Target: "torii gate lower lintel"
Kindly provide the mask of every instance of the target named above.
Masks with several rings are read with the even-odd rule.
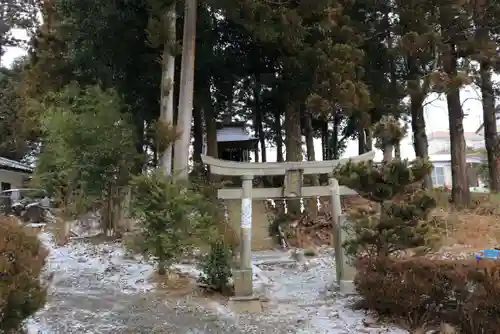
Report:
[[[341,245],[344,236],[340,227],[346,221],[341,212],[340,196],[357,194],[349,188],[339,186],[332,173],[335,167],[351,161],[358,162],[373,160],[376,152],[372,151],[353,158],[323,161],[251,163],[227,161],[206,156],[202,156],[203,163],[209,165],[211,174],[230,176],[240,176],[242,180],[242,188],[238,189],[228,188],[218,190],[218,198],[225,200],[234,199],[241,199],[240,250],[240,268],[234,271],[235,296],[245,298],[253,296],[251,256],[252,220],[252,200],[325,196],[332,196],[332,215],[334,222],[335,259],[336,263],[337,281],[341,291],[348,294],[354,293],[353,279],[356,271],[347,264]],[[283,188],[253,188],[253,177],[258,176],[274,176],[276,175],[285,175],[285,183]],[[302,187],[301,175],[320,174],[329,174],[329,186],[316,186]]]

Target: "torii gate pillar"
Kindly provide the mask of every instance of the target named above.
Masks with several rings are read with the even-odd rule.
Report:
[[[242,178],[242,198],[240,234],[240,267],[234,273],[235,295],[241,297],[251,297],[253,294],[253,283],[252,281],[253,277],[251,261],[251,246],[252,242],[251,238],[252,234],[252,186],[253,176],[249,175],[244,175]]]

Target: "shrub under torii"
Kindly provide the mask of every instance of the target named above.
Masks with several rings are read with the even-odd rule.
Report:
[[[387,256],[394,252],[412,248],[423,250],[428,246],[433,226],[429,223],[428,216],[430,210],[435,207],[435,200],[420,188],[413,186],[418,184],[431,172],[432,164],[428,161],[421,159],[417,159],[411,162],[406,160],[392,159],[392,151],[396,143],[404,136],[404,131],[394,117],[385,117],[377,124],[374,132],[377,136],[376,146],[384,151],[384,161],[380,164],[375,164],[371,161],[358,163],[350,162],[337,168],[334,173],[340,184],[357,191],[360,196],[378,205],[359,208],[350,214],[349,219],[351,223],[348,228],[350,237],[343,245],[348,255],[358,258],[363,255],[376,256]]]

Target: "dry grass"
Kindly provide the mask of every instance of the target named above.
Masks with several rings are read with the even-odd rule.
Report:
[[[472,204],[470,208],[462,210],[455,209],[449,202],[449,192],[441,190],[436,190],[435,193],[438,207],[432,214],[441,224],[444,229],[442,237],[442,248],[446,250],[453,249],[465,249],[473,251],[491,247],[496,247],[500,246],[500,197],[494,194],[472,193]]]
[[[457,211],[438,209],[431,214],[440,221],[444,229],[441,238],[441,245],[443,250],[450,250],[450,248],[457,250],[461,249],[476,250],[492,247],[498,247],[500,244],[500,216],[494,215],[482,215],[478,214],[473,211]]]
[[[465,251],[470,252],[493,247],[500,247],[500,195],[481,193],[471,193],[472,203],[470,208],[463,210],[459,210],[450,204],[450,192],[445,190],[435,189],[433,193],[437,203],[437,208],[430,214],[434,221],[442,228],[442,232],[439,236],[441,240],[437,245],[439,250],[443,252],[452,252],[452,253]],[[358,196],[350,196],[344,198],[342,203],[343,209],[346,212],[359,207],[373,206],[374,204]]]

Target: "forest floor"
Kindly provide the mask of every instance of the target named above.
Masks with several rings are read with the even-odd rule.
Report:
[[[254,283],[256,292],[265,298],[264,312],[256,314],[234,314],[228,309],[226,299],[219,297],[211,297],[189,288],[168,290],[154,282],[154,267],[142,258],[128,256],[120,243],[106,242],[97,244],[75,239],[61,247],[55,246],[50,235],[42,231],[40,235],[51,252],[46,269],[54,273],[46,306],[27,322],[29,334],[76,333],[278,333],[395,333],[408,333],[401,330],[381,326],[362,312],[353,311],[350,306],[352,299],[341,296],[332,291],[332,284],[335,280],[335,270],[331,251],[324,249],[304,267],[291,260],[288,253],[281,251],[258,252],[254,254]],[[197,271],[194,265],[185,264],[177,266],[178,270],[192,276]]]

